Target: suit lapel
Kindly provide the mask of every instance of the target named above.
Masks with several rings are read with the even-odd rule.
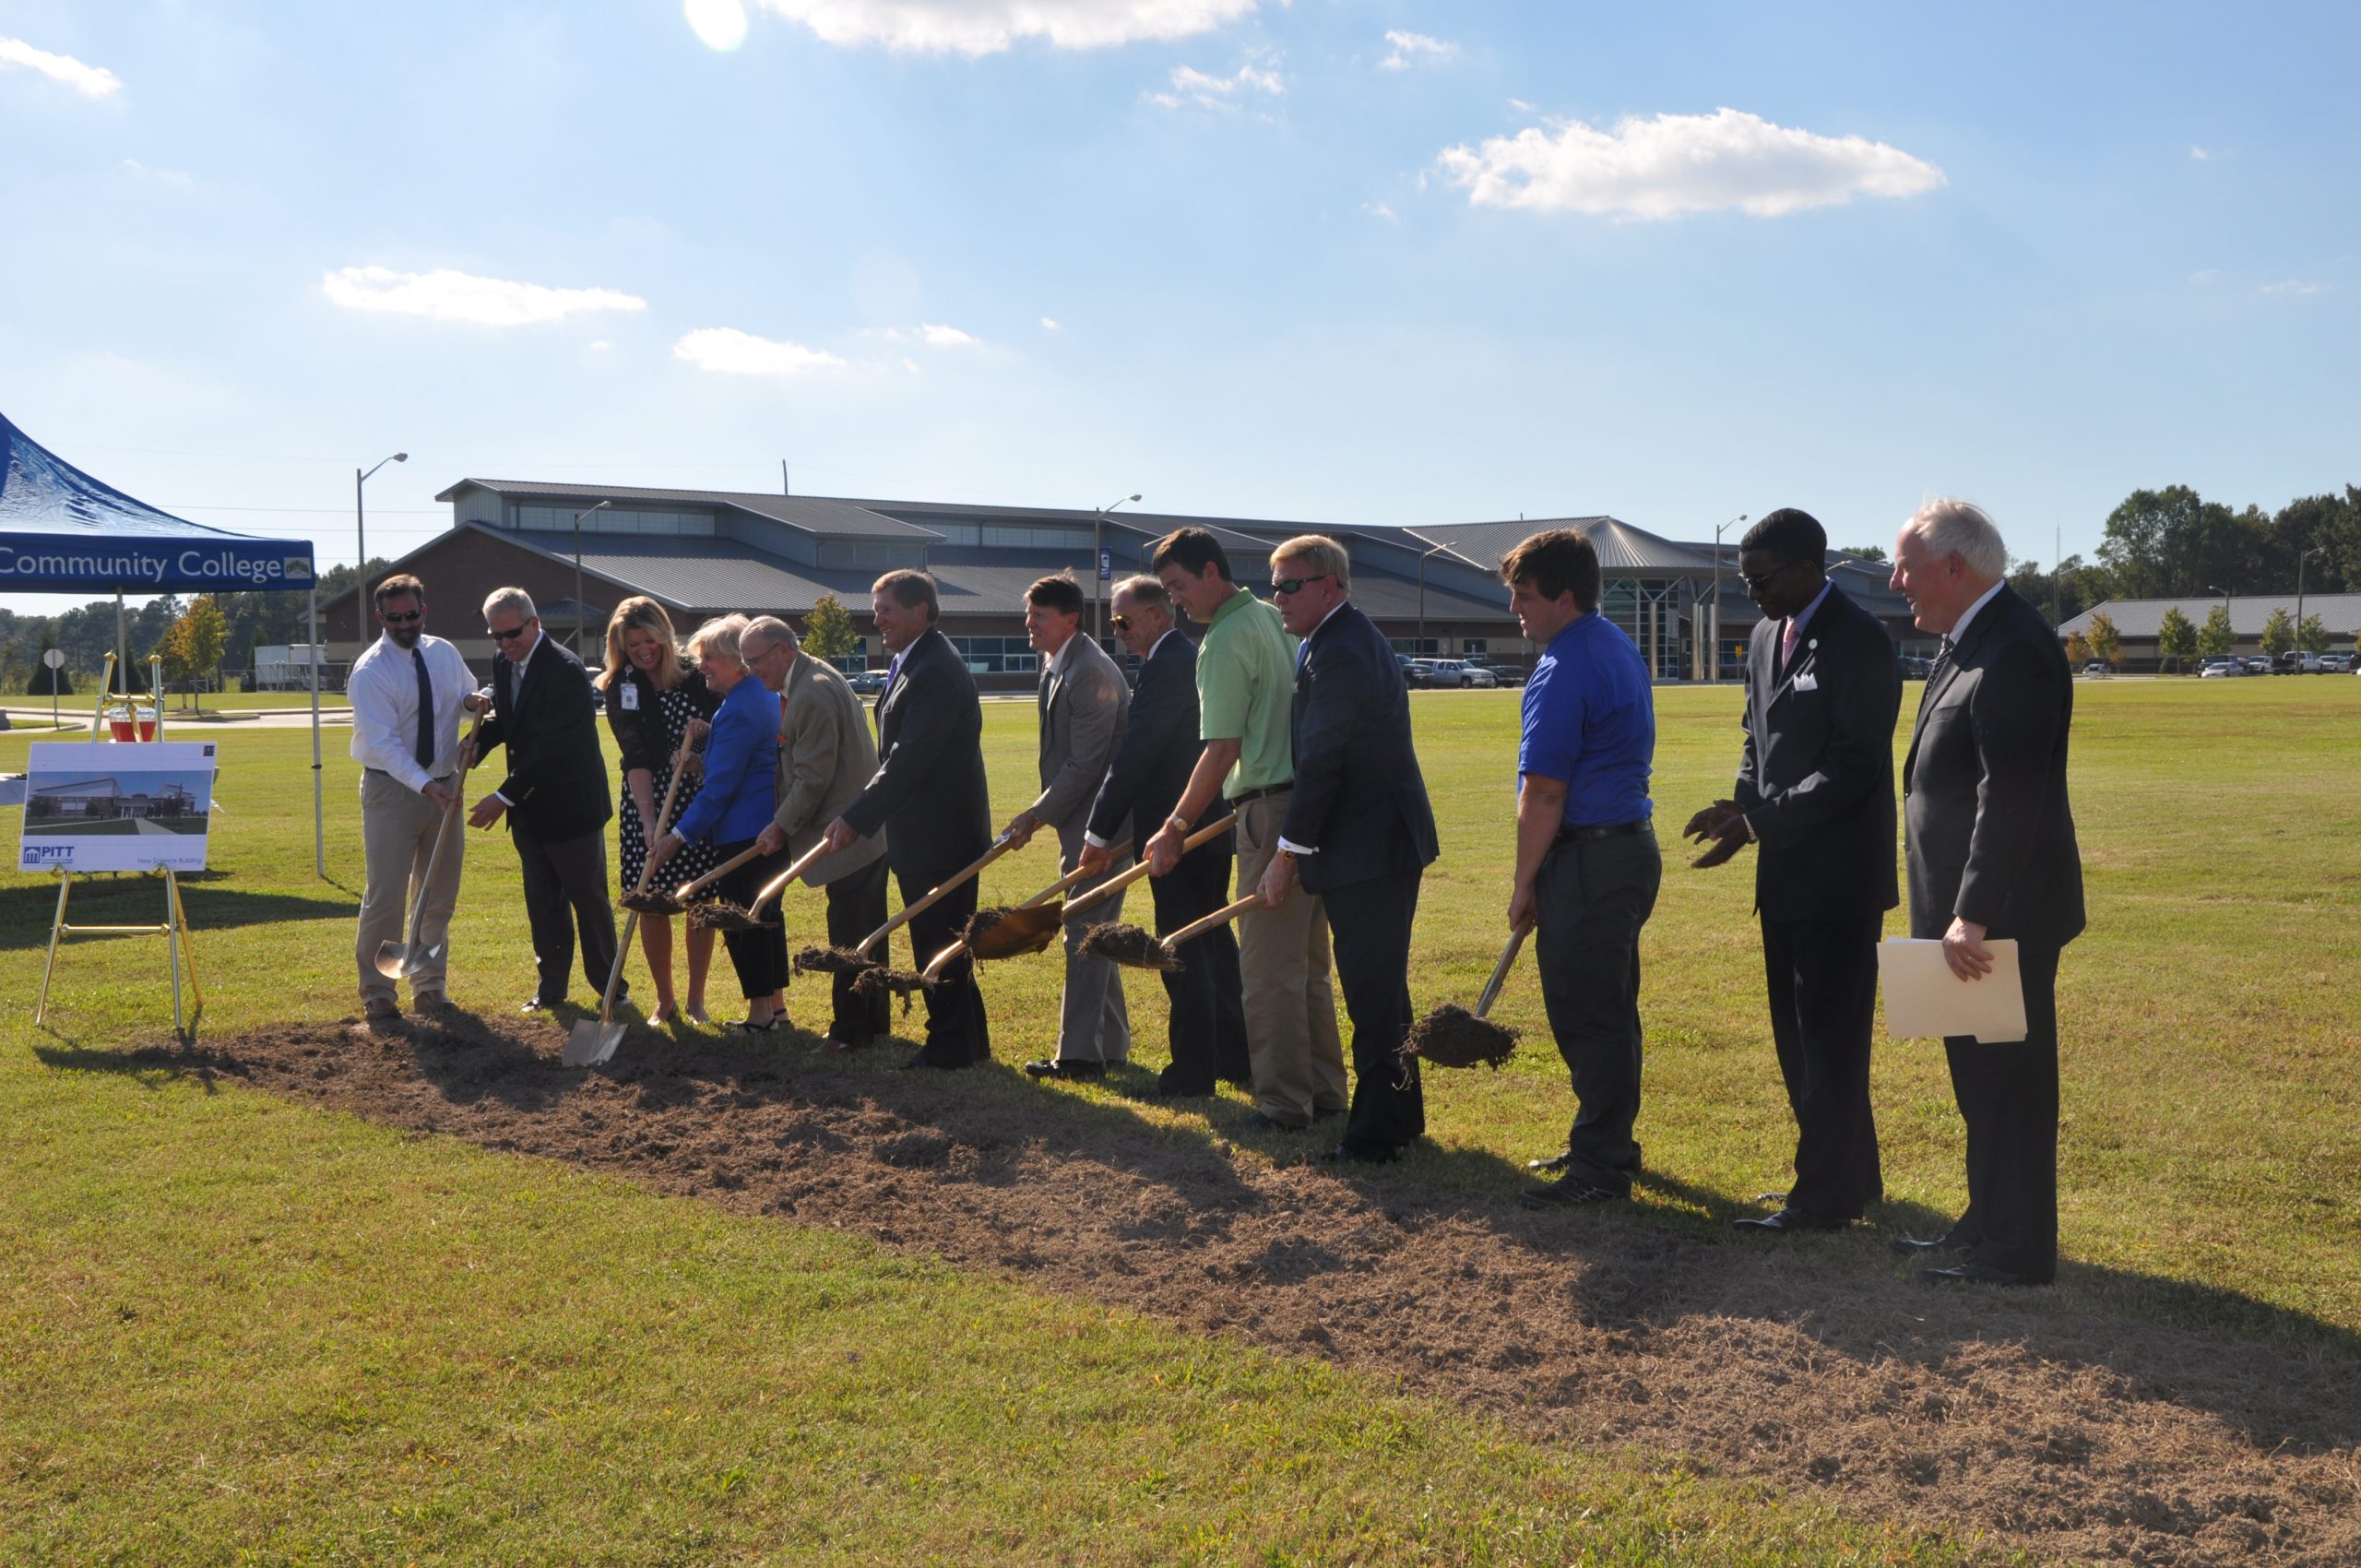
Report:
[[[1904,787],[1906,793],[1928,716],[1962,673],[1964,660],[2004,612],[2004,603],[2013,593],[2005,586],[1975,613],[1964,637],[1954,642],[1939,678],[1929,682],[1922,695],[1904,767]]]

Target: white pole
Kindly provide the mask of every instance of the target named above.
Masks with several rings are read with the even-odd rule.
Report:
[[[324,814],[320,705],[319,633],[317,612],[316,587],[316,583],[307,591],[307,616],[311,647],[309,650],[313,763],[314,791],[315,840],[315,874],[325,881]]]

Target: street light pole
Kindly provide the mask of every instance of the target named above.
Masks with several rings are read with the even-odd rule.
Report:
[[[1720,553],[1722,534],[1728,527],[1746,522],[1749,516],[1742,514],[1717,527],[1714,534],[1713,587],[1708,617],[1711,626],[1711,640],[1706,650],[1707,683],[1718,683],[1719,650],[1719,614]]]
[[[1101,584],[1105,575],[1102,571],[1103,525],[1107,516],[1122,505],[1138,503],[1142,498],[1141,493],[1135,493],[1110,503],[1097,509],[1094,515],[1094,543],[1091,562],[1094,641],[1103,640],[1103,604],[1105,596]]]
[[[574,650],[577,657],[582,655],[581,638],[584,627],[585,600],[581,545],[582,523],[587,517],[611,505],[611,500],[606,500],[575,514],[573,518],[575,575]]]
[[[397,452],[364,471],[357,468],[355,485],[357,564],[359,580],[356,595],[356,639],[366,643],[366,614],[370,587],[365,536],[365,521],[362,500],[362,490],[365,481],[387,462],[407,462],[407,452]]]
[[[2236,635],[2234,626],[2229,626],[2231,592],[2227,589],[2214,585],[2207,585],[2207,591],[2222,595],[2226,628],[2231,638],[2230,647],[2225,650],[2225,655],[2236,659]]]
[[[1412,529],[1405,529],[1404,533],[1421,543],[1432,546],[1418,560],[1418,642],[1424,655],[1424,648],[1427,615],[1427,562],[1435,554],[1442,552],[1451,548],[1448,544],[1437,544]]]

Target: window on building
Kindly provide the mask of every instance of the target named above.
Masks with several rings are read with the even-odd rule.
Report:
[[[1441,640],[1433,637],[1398,637],[1390,639],[1390,646],[1397,654],[1415,658],[1438,656],[1441,648]]]
[[[712,513],[663,509],[644,509],[610,506],[583,517],[581,526],[583,533],[674,536],[695,535],[711,537],[717,530]],[[514,509],[514,528],[529,531],[573,532],[577,507],[519,504]]]
[[[964,659],[973,674],[1033,673],[1038,668],[1038,657],[1025,637],[973,637],[953,636],[948,639]]]

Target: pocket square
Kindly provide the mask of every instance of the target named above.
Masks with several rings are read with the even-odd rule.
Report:
[[[1800,692],[1809,692],[1818,690],[1817,675],[1808,672],[1797,674],[1794,683],[1795,689]]]

